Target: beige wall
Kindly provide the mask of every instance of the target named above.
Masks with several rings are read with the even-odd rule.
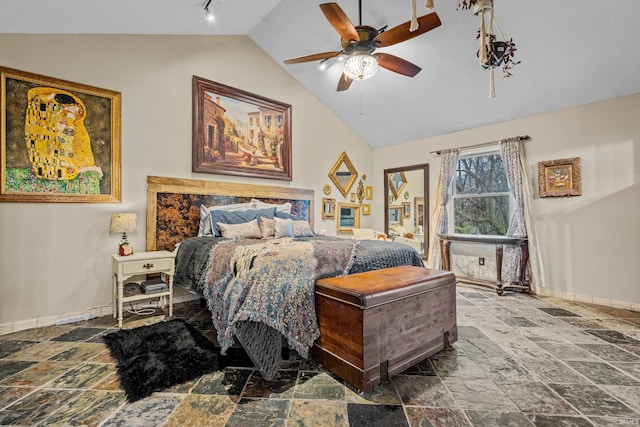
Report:
[[[52,35],[4,35],[0,36],[0,65],[39,74],[122,92],[122,204],[66,204],[0,203],[0,332],[50,323],[69,314],[77,314],[90,307],[111,304],[110,255],[115,251],[119,238],[107,233],[112,212],[136,212],[140,220],[140,231],[129,235],[135,250],[142,251],[145,245],[144,230],[146,175],[154,175],[287,186],[314,189],[318,202],[323,195],[322,186],[330,182],[327,174],[342,151],[346,150],[358,172],[371,176],[372,149],[294,80],[247,37]],[[288,182],[191,173],[191,83],[192,74],[293,105],[293,180]],[[315,208],[316,230],[324,229],[335,235],[335,221],[321,221],[319,201]],[[345,201],[335,188],[330,197]],[[364,217],[363,226],[371,225],[371,217]]]
[[[477,144],[519,135],[531,135],[531,140],[525,143],[525,153],[534,194],[533,206],[545,273],[540,292],[589,302],[630,307],[640,311],[640,281],[637,271],[640,252],[640,94],[563,110],[422,140],[374,151],[374,182],[382,181],[382,169],[426,162],[430,164],[430,211],[433,210],[434,191],[439,171],[439,158],[429,153],[434,150]],[[570,157],[581,157],[583,176],[583,195],[579,197],[557,198],[537,198],[537,162]],[[383,217],[375,216],[374,227],[382,228]],[[382,200],[376,200],[374,211],[382,209]]]

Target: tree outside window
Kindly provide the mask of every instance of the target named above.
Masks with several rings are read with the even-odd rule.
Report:
[[[509,225],[511,194],[509,190],[505,167],[499,151],[493,151],[470,155],[460,156],[457,164],[456,173],[452,185],[452,195],[453,223],[454,233],[461,234],[495,235],[502,236],[506,235]]]

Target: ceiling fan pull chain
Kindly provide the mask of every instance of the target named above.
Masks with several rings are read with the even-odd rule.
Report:
[[[416,0],[411,0],[411,23],[409,29],[409,31],[413,32],[419,28],[419,25],[417,20],[416,5]]]

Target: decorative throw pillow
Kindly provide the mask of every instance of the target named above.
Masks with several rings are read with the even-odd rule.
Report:
[[[268,218],[264,217],[260,217],[260,227],[262,235],[262,238],[274,237],[275,235],[275,220],[273,219]]]
[[[279,218],[296,220],[305,220],[305,219],[299,216],[294,215],[286,212],[276,210],[275,216]]]
[[[313,230],[311,228],[308,222],[304,220],[293,220],[293,227],[294,237],[310,237],[314,236]]]
[[[281,204],[273,204],[267,203],[257,199],[251,199],[251,202],[255,204],[256,208],[257,209],[261,209],[271,207],[275,207],[277,212],[290,213],[292,207],[292,203],[288,202]]]
[[[258,223],[257,218],[251,221],[238,224],[233,224],[217,223],[217,226],[220,228],[222,237],[234,239],[241,238],[261,238],[262,236]]]
[[[289,219],[284,219],[276,217],[274,218],[275,228],[275,238],[286,237],[294,237],[293,220]]]
[[[197,235],[198,237],[205,236],[214,236],[212,229],[211,222],[210,210],[235,211],[239,211],[252,209],[256,209],[255,203],[250,203],[242,203],[236,204],[215,206],[207,207],[201,204],[200,207],[200,218],[199,229]]]
[[[213,225],[213,232],[215,236],[220,236],[221,234],[217,223],[232,224],[239,224],[263,217],[273,218],[275,214],[275,207],[270,208],[262,209],[256,209],[236,211],[212,210],[210,212],[211,218],[211,222]]]

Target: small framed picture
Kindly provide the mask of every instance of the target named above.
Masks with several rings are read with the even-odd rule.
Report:
[[[371,205],[369,204],[363,204],[361,205],[362,209],[362,215],[371,215]]]
[[[548,161],[543,161],[538,163],[538,184],[540,197],[555,197],[578,196],[582,195],[582,185],[581,180],[582,174],[580,157],[570,158]]]
[[[356,201],[356,194],[357,193],[354,192],[350,193],[350,201],[353,203],[357,202]]]
[[[373,198],[373,186],[366,186],[365,189],[365,199],[370,200],[374,199]]]

